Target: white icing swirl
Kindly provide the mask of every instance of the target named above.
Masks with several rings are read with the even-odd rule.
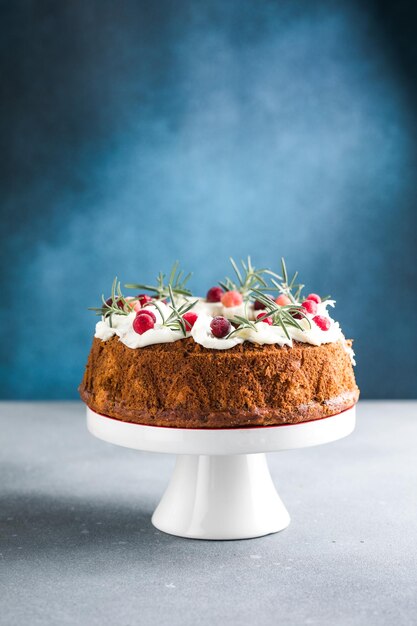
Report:
[[[191,334],[195,342],[207,348],[222,350],[231,348],[238,344],[243,343],[244,339],[235,335],[229,339],[225,338],[221,339],[214,336],[211,331],[210,325],[213,318],[205,313],[200,313],[192,329]]]
[[[239,315],[253,319],[265,311],[254,311],[252,304],[246,306],[242,304],[237,307],[225,307],[220,303],[207,303],[203,298],[198,298],[193,310],[198,317],[191,331],[187,336],[192,336],[195,342],[206,348],[218,350],[225,350],[247,341],[260,345],[269,344],[286,345],[292,348],[293,340],[317,346],[328,343],[340,341],[355,366],[354,351],[347,343],[339,324],[330,317],[327,306],[335,307],[335,300],[329,300],[319,303],[315,315],[307,314],[307,318],[296,320],[303,330],[287,325],[288,338],[281,327],[270,325],[262,321],[255,323],[255,328],[244,328],[230,338],[217,338],[212,334],[210,326],[213,317],[221,315],[229,319]],[[127,315],[112,314],[111,319],[112,327],[108,318],[101,320],[96,325],[95,336],[104,342],[116,334],[124,345],[133,349],[155,344],[173,342],[184,338],[182,332],[171,329],[163,325],[162,315],[166,320],[171,312],[171,308],[161,301],[148,307],[155,315],[156,321],[154,328],[140,335],[133,330],[133,323],[137,313],[133,312]],[[331,322],[328,330],[324,331],[312,320],[316,314],[327,318]]]

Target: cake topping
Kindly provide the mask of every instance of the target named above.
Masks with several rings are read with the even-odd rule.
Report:
[[[312,293],[307,296],[307,300],[311,300],[315,302],[317,303],[315,304],[319,304],[321,303],[321,299],[320,296],[314,293]]]
[[[272,318],[270,317],[266,314],[261,313],[257,315],[257,320],[268,324],[271,325],[273,324]]]
[[[306,300],[302,302],[302,307],[305,312],[310,314],[313,315],[317,313],[317,302],[311,299]]]
[[[224,293],[223,289],[219,286],[215,286],[211,288],[208,290],[206,297],[207,302],[212,303],[220,302],[223,294]]]
[[[330,329],[331,323],[330,319],[329,318],[322,315],[317,315],[313,317],[313,320],[318,327],[323,331],[327,331]]]
[[[293,302],[291,300],[288,296],[284,294],[280,294],[275,300],[275,303],[281,306],[284,306],[289,305]]]
[[[139,312],[136,316],[133,322],[133,329],[137,334],[141,335],[150,330],[154,328],[155,322],[150,315],[144,312],[143,313]]]
[[[136,317],[143,315],[146,315],[151,317],[155,324],[157,320],[155,313],[151,310],[148,308],[144,308],[146,309],[141,309],[136,313]]]
[[[231,324],[229,320],[222,316],[217,316],[212,319],[210,326],[213,336],[221,339],[225,338],[231,331]]]
[[[258,300],[255,300],[254,305],[254,310],[256,311],[265,309],[264,308],[264,304]],[[273,300],[273,298],[272,296],[268,294],[264,294],[264,295],[272,300]],[[290,303],[291,301],[287,302]]]
[[[223,294],[221,298],[221,302],[225,308],[237,307],[243,303],[243,298],[242,294],[235,290],[230,290]]]
[[[186,330],[189,331],[192,329],[198,317],[198,316],[194,311],[190,311],[186,313],[185,313],[182,317],[185,323]]]
[[[289,277],[285,263],[282,258],[280,273],[267,269],[255,269],[249,257],[239,265],[231,258],[234,275],[208,290],[206,298],[193,298],[191,291],[187,286],[191,274],[184,275],[177,261],[169,274],[159,273],[154,286],[141,283],[125,285],[142,292],[135,296],[124,296],[117,278],[113,281],[110,297],[106,299],[102,295],[102,305],[94,310],[102,319],[97,323],[95,336],[106,341],[116,334],[127,347],[136,348],[157,343],[172,342],[191,335],[196,343],[210,349],[225,350],[245,341],[260,344],[272,344],[292,346],[294,341],[317,345],[340,341],[353,359],[353,354],[345,339],[338,323],[331,318],[327,309],[335,302],[311,292],[306,299],[302,297],[303,285],[297,281],[298,272]]]
[[[136,297],[136,299],[140,305],[140,307],[144,307],[147,303],[152,302],[152,298],[149,295],[145,294],[138,294]]]

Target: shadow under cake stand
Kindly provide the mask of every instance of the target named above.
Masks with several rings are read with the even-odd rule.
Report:
[[[307,447],[331,442],[349,435],[355,428],[355,407],[333,416],[313,421],[290,425],[225,429],[186,429],[148,426],[124,422],[95,413],[87,407],[87,425],[90,432],[98,438],[117,445],[149,452],[177,454],[175,468],[168,486],[152,517],[152,522],[155,527],[169,534],[190,538],[221,540],[252,538],[280,531],[288,526],[290,517],[274,486],[268,467],[265,453]]]

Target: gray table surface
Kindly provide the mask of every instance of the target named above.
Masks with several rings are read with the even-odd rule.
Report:
[[[349,438],[324,446],[269,455],[271,473],[292,517],[292,524],[284,532],[257,539],[227,542],[188,540],[167,535],[154,529],[149,520],[170,475],[175,457],[127,450],[92,438],[85,429],[84,407],[79,403],[0,403],[0,499],[0,621],[3,625],[71,624],[106,625],[293,624],[346,625],[417,624],[417,402],[363,402],[359,405],[357,430]]]

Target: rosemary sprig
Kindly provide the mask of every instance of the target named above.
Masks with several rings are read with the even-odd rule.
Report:
[[[132,300],[128,301],[126,300],[121,291],[120,281],[115,277],[112,284],[111,292],[111,296],[106,300],[103,293],[101,297],[102,301],[102,307],[89,307],[89,310],[95,311],[97,315],[105,318],[109,318],[110,327],[112,327],[112,315],[114,314],[127,316],[132,310],[131,306]]]
[[[188,301],[179,306],[176,305],[173,289],[170,283],[168,283],[168,296],[170,299],[170,304],[167,306],[172,310],[167,318],[165,316],[160,306],[156,300],[149,303],[148,304],[156,307],[162,319],[162,325],[173,330],[182,332],[183,336],[186,337],[187,330],[185,322],[182,316],[193,308],[197,304],[198,300],[191,302]]]
[[[257,329],[254,321],[252,321],[247,318],[237,315],[229,321],[235,326],[234,330],[229,333],[225,338],[229,339],[243,329],[248,328],[257,331]]]
[[[165,273],[159,272],[156,279],[156,285],[141,284],[139,283],[125,284],[125,287],[129,289],[138,289],[151,292],[159,299],[164,299],[170,297],[170,288],[174,294],[188,297],[192,295],[191,291],[185,287],[193,273],[189,273],[184,277],[184,270],[179,270],[179,263],[177,260],[174,264],[168,277]]]
[[[272,300],[266,296],[263,292],[258,289],[253,289],[253,297],[264,305],[266,313],[258,319],[261,320],[267,317],[271,317],[274,325],[280,326],[283,330],[287,338],[290,339],[287,327],[294,327],[304,332],[305,330],[299,323],[293,314],[301,315],[307,321],[311,329],[311,324],[305,314],[301,305],[294,304],[282,306],[278,305]]]
[[[302,291],[305,285],[300,283],[296,283],[298,275],[298,271],[294,273],[291,279],[289,280],[286,264],[284,258],[281,258],[281,266],[282,276],[270,270],[265,270],[265,273],[271,276],[272,287],[268,286],[269,290],[276,291],[289,297],[291,301],[295,304],[300,301]]]
[[[269,271],[265,269],[256,269],[252,264],[250,256],[248,256],[247,261],[241,260],[242,269],[240,269],[237,263],[230,256],[230,261],[236,276],[234,279],[227,277],[221,282],[219,282],[220,286],[226,291],[234,290],[240,292],[245,299],[249,295],[250,291],[258,287],[267,287],[267,283],[262,275]]]

